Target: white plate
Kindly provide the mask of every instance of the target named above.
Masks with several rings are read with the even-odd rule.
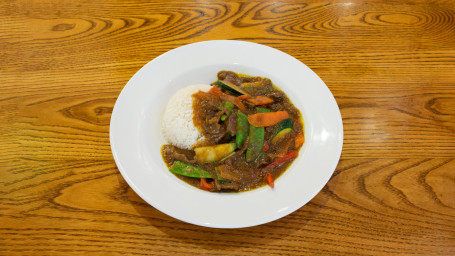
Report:
[[[289,214],[303,206],[321,190],[330,178],[337,165],[341,152],[343,140],[343,130],[341,116],[336,102],[330,91],[321,79],[305,65],[290,55],[270,47],[249,42],[228,40],[218,40],[195,43],[183,46],[170,51],[152,60],[138,71],[125,86],[117,100],[112,114],[110,126],[110,139],[113,155],[121,174],[138,195],[155,208],[170,216],[186,222],[202,226],[221,228],[237,228],[258,225],[278,219]],[[181,88],[193,84],[214,82],[218,70],[230,70],[250,75],[267,77],[287,94],[296,107],[300,109],[305,123],[305,143],[298,157],[286,172],[275,181],[275,188],[264,187],[243,193],[212,193],[197,189],[183,182],[168,171],[160,153],[160,147],[165,143],[161,130],[162,115],[167,102],[173,94]]]

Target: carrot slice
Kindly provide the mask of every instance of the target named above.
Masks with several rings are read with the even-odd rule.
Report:
[[[245,106],[238,97],[233,96],[229,95],[223,93],[220,97],[223,100],[229,101],[231,102],[238,107],[241,111],[245,112],[246,111],[246,107]]]
[[[206,178],[201,178],[200,181],[200,186],[205,189],[208,190],[213,189],[214,185],[213,184],[209,184],[206,180]]]
[[[285,119],[289,118],[289,115],[287,111],[276,111],[278,112],[259,113],[253,114],[248,116],[248,120],[251,125],[258,127],[262,127],[271,126],[276,124]]]
[[[213,86],[212,87],[208,92],[215,95],[220,96],[223,94],[217,87]]]
[[[274,100],[270,98],[265,96],[259,95],[260,96],[251,97],[253,98],[248,98],[247,100],[257,106],[260,105],[264,105],[269,104],[274,102]]]
[[[274,188],[274,179],[272,173],[268,173],[266,176],[266,180],[268,184],[271,188]]]
[[[208,92],[214,95],[218,96],[223,100],[229,101],[231,102],[238,107],[241,111],[245,112],[246,110],[246,108],[239,98],[234,96],[228,95],[222,92],[221,90],[214,86],[212,86],[212,87]]]
[[[270,147],[265,141],[262,149],[262,152],[267,152],[269,149]]]
[[[237,98],[241,100],[245,100],[249,98],[249,96],[245,94],[245,95],[238,96]]]
[[[305,137],[300,133],[298,133],[295,140],[295,148],[298,148],[302,146],[305,140]]]

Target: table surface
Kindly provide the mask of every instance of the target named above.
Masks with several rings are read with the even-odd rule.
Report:
[[[157,1],[11,0],[0,2],[0,180],[0,255],[13,255],[260,255],[455,255],[455,1],[319,1],[315,2],[291,0],[273,1]],[[340,108],[344,126],[344,145],[341,159],[330,181],[314,199],[294,213],[271,223],[243,229],[212,229],[185,223],[167,216],[144,202],[127,184],[119,172],[112,157],[109,140],[109,121],[116,98],[131,76],[145,64],[162,53],[185,44],[212,39],[238,39],[264,44],[291,54],[315,71],[330,88]]]

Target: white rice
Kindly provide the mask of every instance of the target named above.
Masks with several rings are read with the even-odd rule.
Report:
[[[191,95],[199,91],[208,91],[211,87],[210,85],[202,84],[197,84],[195,85],[191,85],[182,89],[175,93],[167,104],[162,122],[162,129],[165,140],[169,143],[180,148],[191,149],[198,142],[199,142],[205,139],[195,126],[193,122],[193,110],[192,106],[193,102]]]

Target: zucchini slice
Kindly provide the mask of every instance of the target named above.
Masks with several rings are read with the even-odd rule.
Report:
[[[247,92],[236,85],[227,81],[218,80],[216,83],[221,88],[231,92],[236,95],[247,95],[249,96],[248,92]]]
[[[293,126],[293,120],[290,118],[288,118],[283,120],[274,126],[273,135],[271,142],[273,144],[284,136],[292,130]]]
[[[220,160],[224,158],[234,151],[236,147],[236,143],[227,143],[225,144],[220,144],[212,146],[198,147],[194,149],[195,153],[195,159],[200,163],[207,163],[214,162]]]
[[[287,134],[292,131],[292,128],[286,128],[277,133],[273,139],[272,138],[271,144],[275,144],[276,142],[282,138]]]

